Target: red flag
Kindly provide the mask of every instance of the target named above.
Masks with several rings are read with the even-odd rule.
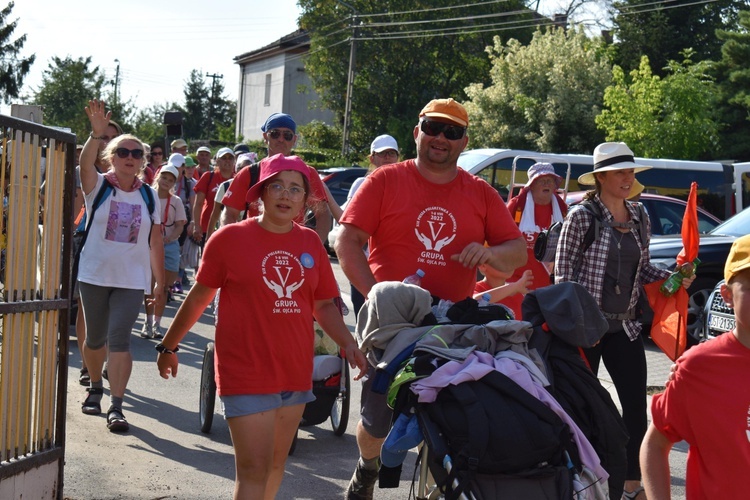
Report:
[[[664,296],[658,289],[665,280],[661,280],[644,286],[650,305],[654,311],[654,315],[651,330],[651,338],[660,349],[674,362],[685,350],[687,337],[687,325],[688,295],[686,290],[682,287],[671,297]],[[676,257],[677,266],[694,261],[698,254],[699,244],[699,237],[697,211],[697,182],[692,182],[683,220],[681,234],[684,247]]]

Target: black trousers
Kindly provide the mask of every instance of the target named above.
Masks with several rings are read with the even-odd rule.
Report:
[[[646,399],[647,369],[644,345],[641,335],[632,342],[625,331],[621,329],[615,332],[608,332],[594,348],[585,349],[585,353],[594,374],[598,374],[599,365],[602,360],[614,383],[621,406],[624,423],[630,436],[627,448],[628,467],[626,480],[641,480],[641,473],[639,459],[639,452],[647,427],[647,403]]]

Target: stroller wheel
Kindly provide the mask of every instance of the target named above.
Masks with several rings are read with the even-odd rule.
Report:
[[[199,406],[200,430],[204,433],[209,433],[211,428],[213,419],[215,406],[216,388],[214,366],[214,342],[208,343],[204,352],[201,376]]]
[[[334,435],[339,436],[343,435],[346,431],[349,418],[350,396],[350,382],[349,365],[343,357],[342,360],[342,373],[339,393],[336,397],[331,409],[330,419]]]

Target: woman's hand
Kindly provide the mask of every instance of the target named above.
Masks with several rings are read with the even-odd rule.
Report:
[[[100,137],[105,134],[107,131],[112,113],[106,110],[105,102],[94,99],[89,100],[89,105],[85,107],[85,111],[91,124],[92,130],[92,135],[96,137]]]
[[[689,277],[683,278],[682,282],[682,286],[687,290],[692,284],[696,278],[696,274],[694,273]]]

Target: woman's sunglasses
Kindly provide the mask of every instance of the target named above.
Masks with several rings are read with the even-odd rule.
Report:
[[[118,148],[114,151],[119,158],[124,159],[131,155],[133,159],[138,160],[143,158],[144,151],[141,149],[136,149]]]
[[[290,131],[282,131],[278,129],[274,129],[268,132],[268,136],[272,139],[276,140],[283,134],[284,140],[288,142],[292,141],[294,137],[294,133]]]
[[[420,130],[427,135],[433,137],[437,136],[442,132],[447,140],[458,140],[463,138],[466,131],[466,127],[456,125],[452,125],[441,122],[426,120],[422,120],[420,126]]]

